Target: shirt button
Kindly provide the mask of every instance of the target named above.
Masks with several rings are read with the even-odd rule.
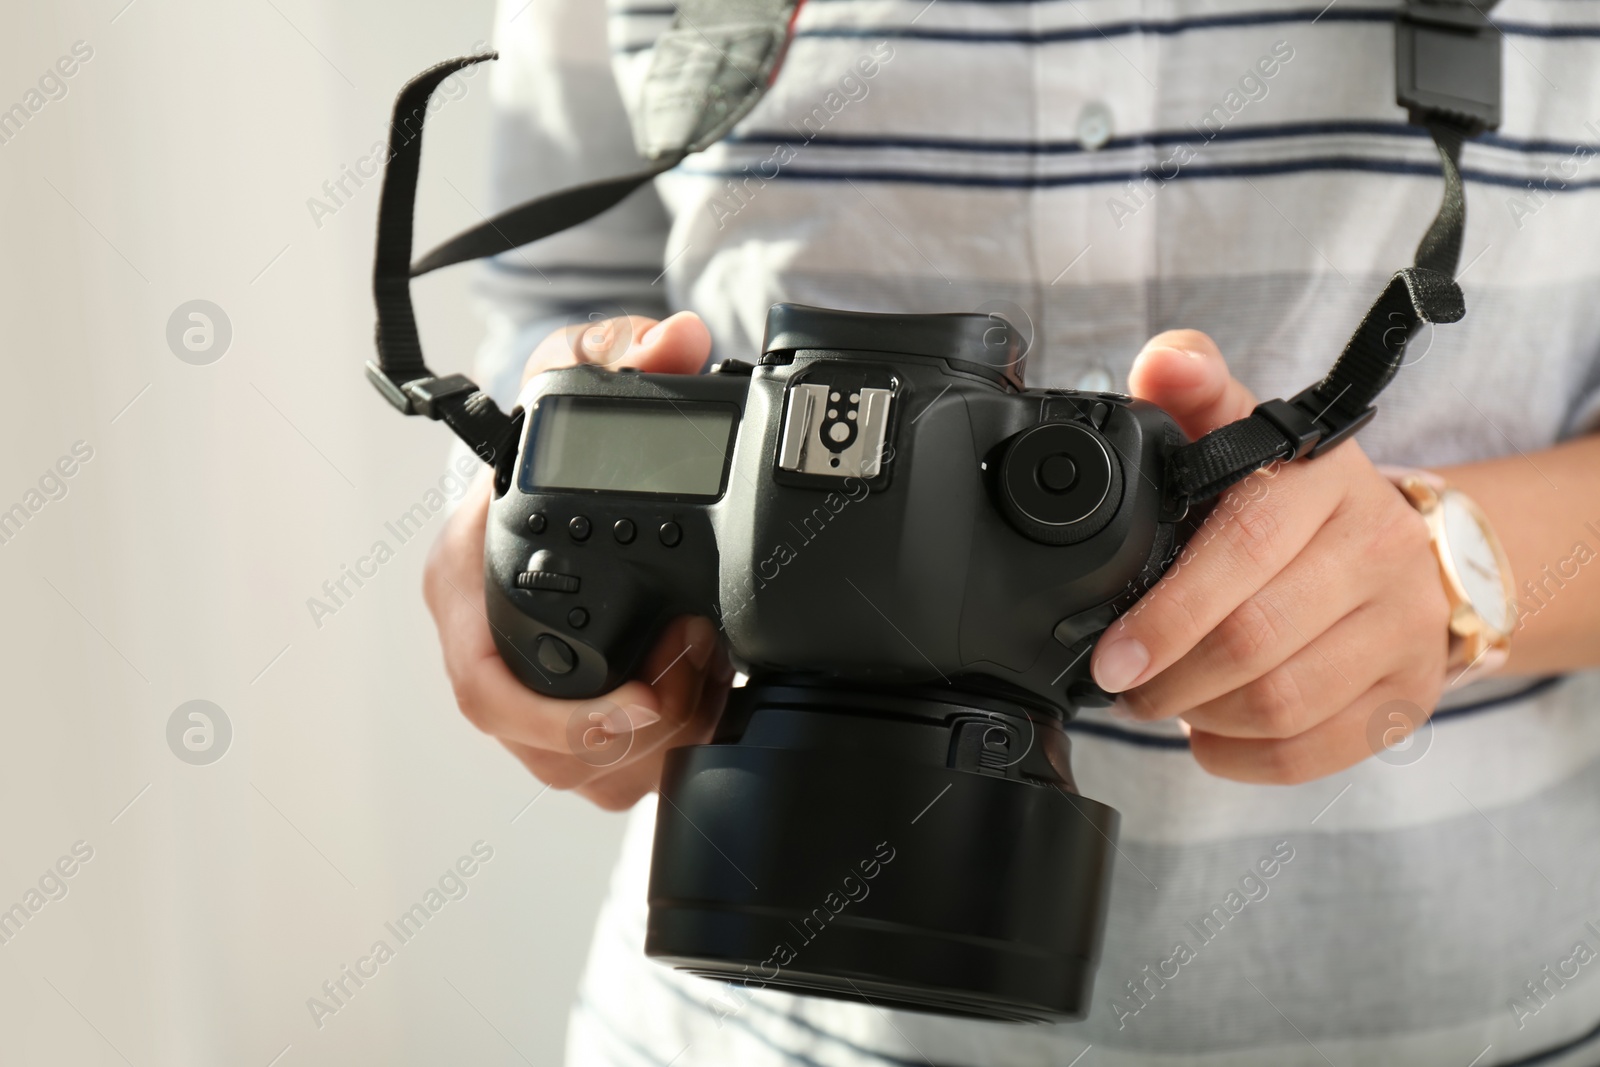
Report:
[[[1110,138],[1112,130],[1112,116],[1108,106],[1098,101],[1093,101],[1084,105],[1078,116],[1076,129],[1080,143],[1085,150],[1094,151],[1104,146]]]

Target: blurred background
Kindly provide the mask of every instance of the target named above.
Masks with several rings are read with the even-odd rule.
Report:
[[[228,0],[59,0],[9,5],[0,53],[0,300],[6,405],[0,421],[0,710],[0,1004],[0,1064],[72,1065],[557,1064],[567,1012],[622,822],[541,785],[455,711],[420,592],[421,567],[444,510],[403,540],[388,526],[442,485],[450,437],[433,424],[398,419],[360,374],[371,347],[370,257],[379,181],[351,178],[383,137],[394,92],[415,71],[494,39],[492,0]],[[429,120],[418,216],[419,249],[477,221],[487,204],[490,73],[479,72]],[[472,268],[458,268],[417,285],[423,345],[440,371],[465,370],[484,330],[471,301]],[[382,540],[392,554],[359,584],[342,576]],[[439,905],[421,928],[388,929],[416,903]]]

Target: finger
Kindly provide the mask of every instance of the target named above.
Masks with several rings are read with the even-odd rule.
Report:
[[[632,346],[635,338],[640,337],[656,324],[657,320],[642,316],[625,316],[570,324],[544,338],[536,347],[524,366],[523,381],[544,370],[581,363],[589,363],[604,366],[617,362]]]
[[[1423,687],[1387,679],[1375,685],[1331,717],[1305,732],[1283,740],[1229,738],[1195,729],[1190,736],[1191,751],[1200,766],[1217,776],[1250,783],[1290,785],[1311,781],[1348,768],[1374,754],[1367,735],[1369,720],[1387,703],[1399,700],[1430,714],[1431,706],[1420,693]]]
[[[424,596],[437,625],[446,668],[460,709],[473,724],[491,735],[558,752],[566,748],[565,730],[571,702],[555,701],[532,692],[513,675],[499,655],[486,614],[482,567],[484,531],[489,501],[488,478],[480,476],[431,549],[424,573]],[[609,696],[615,706],[627,709],[637,722],[659,716],[654,692],[637,681]]]
[[[536,348],[524,367],[523,383],[541,371],[583,362],[606,367],[628,366],[659,373],[696,373],[710,356],[711,337],[703,322],[693,312],[683,311],[660,321],[641,316],[629,316],[572,325],[545,338]]]
[[[656,689],[664,705],[683,706],[688,688],[707,665],[718,648],[718,631],[709,618],[686,616],[672,620],[646,657],[637,677]]]
[[[1281,664],[1245,684],[1182,714],[1195,731],[1236,738],[1285,739],[1310,730],[1353,702],[1360,695],[1404,666],[1407,635],[1396,614],[1376,604],[1367,604],[1346,616],[1318,638],[1312,640]]]
[[[1135,359],[1128,378],[1131,393],[1168,411],[1191,438],[1197,438],[1213,429],[1249,415],[1258,402],[1250,390],[1233,377],[1215,343],[1203,332],[1175,329],[1154,336]]]
[[[705,669],[692,672],[686,665],[674,665],[674,672],[692,680],[678,699],[686,704],[684,711],[669,710],[662,722],[627,731],[626,715],[614,714],[591,723],[580,721],[581,730],[569,730],[570,751],[555,752],[502,739],[502,743],[536,776],[555,788],[575,791],[610,811],[626,808],[658,784],[662,760],[668,748],[708,741],[724,707],[733,673],[725,654],[719,650]],[[624,726],[615,733],[601,727]],[[669,649],[674,642],[663,642]]]
[[[731,668],[719,674],[714,667],[703,674],[698,706],[691,717],[641,759],[626,761],[617,768],[580,787],[576,792],[607,810],[621,810],[632,806],[643,794],[659,789],[665,759],[669,750],[682,746],[704,744],[710,741],[730,693]]]
[[[424,598],[438,629],[447,670],[453,677],[486,656],[494,654],[494,644],[486,619],[479,610],[484,602],[483,564],[485,532],[493,474],[485,468],[476,478],[430,548],[424,571]]]
[[[711,355],[711,334],[698,315],[689,311],[680,311],[646,329],[622,357],[619,365],[636,367],[648,372],[690,374],[699,372]]]
[[[1349,566],[1351,538],[1360,532],[1350,528],[1360,519],[1340,511],[1316,532],[1306,548],[1261,588],[1254,592],[1174,664],[1123,695],[1122,708],[1132,719],[1147,720],[1165,718],[1196,708],[1244,686],[1280,666],[1307,645],[1316,644],[1339,621],[1363,605],[1390,577],[1381,557],[1356,570]]]
[[[593,777],[592,768],[615,764],[632,752],[643,753],[668,738],[696,708],[703,669],[717,649],[715,628],[704,618],[682,618],[671,623],[648,657],[640,677],[603,696],[578,701],[547,698],[528,689],[494,652],[450,672],[458,703],[470,722],[492,736],[556,754],[578,765],[562,770],[554,762],[546,765],[547,780],[569,789]]]
[[[582,716],[569,721],[569,750],[554,751],[505,739],[499,739],[536,777],[557,789],[574,791],[612,810],[632,805],[641,794],[656,787],[665,753],[669,748],[707,741],[715,727],[715,714],[720,714],[721,704],[715,697],[716,688],[707,674],[696,679],[695,707],[682,722],[663,722],[629,731],[624,716],[616,713],[590,721]],[[622,729],[615,734],[604,727],[620,725]]]
[[[1350,475],[1332,454],[1314,466],[1289,466],[1255,473],[1223,494],[1163,579],[1100,637],[1091,660],[1092,677],[1107,692],[1121,692],[1139,685],[1171,666],[1299,554],[1343,500]]]
[[[659,723],[646,723],[634,733],[634,752],[641,756],[662,747],[691,743],[682,738],[687,733],[697,733],[709,724],[703,721],[706,715],[720,716],[720,701],[708,701],[708,695],[727,690],[733,673],[715,625],[703,617],[680,617],[671,623],[653,648],[637,678],[650,686],[656,695],[661,717]]]

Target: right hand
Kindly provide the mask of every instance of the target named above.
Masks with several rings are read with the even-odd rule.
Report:
[[[703,617],[681,617],[670,623],[645,659],[638,678],[599,698],[577,701],[547,698],[525,687],[499,658],[485,613],[483,557],[492,475],[485,470],[432,546],[425,568],[424,594],[439,631],[446,668],[461,712],[477,727],[496,738],[538,778],[556,789],[571,789],[607,810],[624,810],[657,786],[667,748],[708,741],[725,702],[733,672],[714,625]],[[523,381],[544,370],[579,362],[636,367],[649,372],[696,373],[710,355],[710,335],[694,314],[682,311],[660,322],[638,316],[575,327],[553,334],[538,346],[527,362]]]

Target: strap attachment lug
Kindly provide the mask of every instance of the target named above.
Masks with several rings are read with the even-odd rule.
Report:
[[[1470,135],[1498,128],[1501,121],[1501,32],[1475,4],[1458,0],[1402,0],[1395,24],[1396,101],[1410,111],[1413,122],[1425,123],[1428,119],[1453,121]]]

